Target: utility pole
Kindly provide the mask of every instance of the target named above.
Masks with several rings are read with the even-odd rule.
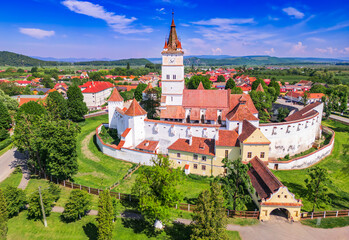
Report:
[[[43,216],[44,224],[45,227],[47,227],[47,223],[46,218],[44,207],[42,199],[41,190],[41,186],[39,186],[39,190],[40,202]]]

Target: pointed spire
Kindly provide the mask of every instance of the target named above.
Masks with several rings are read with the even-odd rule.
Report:
[[[175,27],[174,18],[174,11],[172,8],[172,20],[171,27]]]
[[[256,90],[258,93],[259,91],[264,92],[264,90],[260,82]]]
[[[203,86],[202,82],[200,82],[197,88],[197,90],[204,90],[204,86]]]
[[[126,115],[131,116],[135,116],[146,115],[147,113],[139,104],[135,98],[132,101],[131,105],[130,106],[125,112]]]
[[[177,49],[181,49],[181,44],[179,42],[178,37],[176,31],[176,26],[174,20],[174,12],[172,12],[172,20],[170,32],[167,45],[169,50],[172,51],[177,51]]]
[[[119,102],[124,100],[116,88],[115,87],[109,99],[108,98],[108,102]]]
[[[164,49],[168,49],[168,45],[166,39],[165,42]]]

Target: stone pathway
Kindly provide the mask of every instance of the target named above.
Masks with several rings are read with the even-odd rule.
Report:
[[[1,156],[0,157],[0,182],[1,182],[7,178],[14,170],[18,165],[23,165],[23,161],[25,161],[25,156],[22,154],[18,152],[16,148],[13,148],[9,150]]]
[[[29,182],[30,178],[30,173],[27,165],[26,162],[23,162],[22,166],[21,164],[22,174],[23,174],[22,177],[21,181],[18,187],[19,188],[23,190],[26,188]]]

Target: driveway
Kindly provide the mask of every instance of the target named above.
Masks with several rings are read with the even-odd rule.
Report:
[[[0,182],[1,182],[7,178],[14,170],[17,165],[24,165],[25,161],[25,156],[17,151],[16,148],[13,148],[9,150],[1,156],[0,157]]]
[[[342,117],[337,115],[332,114],[328,117],[331,119],[336,120],[343,123],[347,125],[349,125],[349,118]]]

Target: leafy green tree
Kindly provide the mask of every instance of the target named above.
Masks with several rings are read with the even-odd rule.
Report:
[[[163,222],[167,222],[170,218],[170,212],[174,210],[172,209],[180,200],[180,194],[177,189],[178,184],[180,184],[181,176],[180,169],[174,169],[170,167],[170,162],[167,156],[158,155],[156,159],[153,159],[153,166],[145,168],[138,176],[132,189],[132,193],[139,199],[138,208],[148,223],[152,225],[157,220]]]
[[[6,200],[2,191],[2,189],[0,189],[0,239],[6,239],[7,232],[8,228],[7,225],[8,219],[7,204]]]
[[[11,128],[12,119],[11,118],[7,108],[3,103],[3,102],[0,101],[0,129],[2,128],[7,129]]]
[[[217,82],[225,82],[225,79],[223,75],[219,75],[217,78]]]
[[[160,104],[161,95],[156,88],[151,88],[153,89],[150,89],[145,92],[145,96],[141,103],[141,105],[146,112],[147,110],[147,117],[150,119],[154,119],[157,115]]]
[[[50,76],[49,75],[45,75],[42,80],[41,83],[41,84],[45,86],[45,88],[50,88],[51,90],[54,86],[54,84]]]
[[[51,195],[54,202],[57,202],[59,200],[60,196],[61,190],[59,186],[60,185],[55,184],[52,182],[50,182],[49,185],[48,191]]]
[[[326,169],[317,166],[308,170],[308,177],[305,181],[307,190],[307,196],[309,200],[312,204],[312,212],[314,212],[315,208],[316,207],[320,207],[321,203],[327,203],[331,200],[330,199],[328,195],[328,190],[326,186],[326,184],[330,182],[329,178],[328,177],[328,173]]]
[[[271,80],[271,81],[268,87],[270,87],[274,88],[275,92],[276,98],[280,95],[280,86],[278,82],[276,80],[274,76]]]
[[[344,94],[344,96],[342,96],[340,102],[339,111],[342,113],[347,110],[348,96],[347,94]]]
[[[302,101],[303,105],[307,105],[308,99],[309,101],[308,92],[304,92],[304,94],[302,98]]]
[[[28,85],[24,88],[23,93],[25,95],[33,95],[33,91],[31,91],[31,85]]]
[[[326,87],[320,84],[314,84],[311,88],[309,92],[312,93],[324,93],[325,95],[326,91]]]
[[[18,111],[16,117],[16,122],[21,118],[23,114],[35,116],[39,116],[47,114],[46,113],[46,109],[40,104],[34,101],[29,101],[21,106]]]
[[[118,214],[119,214],[118,207],[118,201],[114,198],[112,198],[113,214],[113,221],[114,223],[116,219]]]
[[[237,159],[233,161],[226,158],[222,162],[224,163],[224,167],[227,168],[227,172],[226,176],[221,178],[222,187],[223,189],[225,198],[227,202],[227,207],[233,210],[245,210],[246,208],[245,204],[251,200],[251,198],[248,191],[253,192],[253,188],[248,175],[248,171],[251,165],[242,163],[241,159]]]
[[[265,92],[267,90],[267,86],[263,79],[258,78],[257,80],[253,82],[251,86],[252,90],[256,90],[259,84],[261,84]]]
[[[75,221],[82,218],[82,217],[86,215],[86,214],[89,209],[91,202],[89,194],[85,191],[76,189],[71,192],[68,200],[66,204],[65,205],[62,215],[65,221]]]
[[[18,103],[16,99],[12,98],[8,95],[4,93],[4,91],[0,89],[0,102],[1,102],[6,106],[8,110],[17,110],[18,106]]]
[[[147,85],[147,84],[140,83],[137,85],[137,89],[136,87],[134,94],[134,98],[138,101],[142,101],[143,99],[143,94],[142,94],[145,89],[146,89]]]
[[[18,214],[23,207],[25,206],[26,202],[26,196],[23,190],[12,186],[8,186],[3,190],[3,194],[6,200],[7,206],[8,217],[12,217]]]
[[[201,81],[205,89],[210,89],[212,84],[212,83],[207,76],[197,75],[195,75],[188,79],[186,83],[188,89],[197,89],[197,88],[199,85]]]
[[[243,94],[243,90],[239,87],[233,87],[231,90],[231,94]]]
[[[7,130],[4,128],[0,128],[0,141],[2,141],[10,137],[10,135],[8,131],[9,130]]]
[[[19,95],[22,93],[23,89],[23,88],[18,86],[12,81],[10,82],[4,83],[0,83],[0,89],[6,94],[10,96]]]
[[[201,240],[205,239],[210,240],[219,240],[228,239],[226,232],[226,211],[224,207],[224,199],[222,190],[218,183],[215,181],[211,183],[211,187],[209,191],[205,190],[200,194],[197,200],[197,204],[193,216],[192,231],[191,240]]]
[[[38,220],[43,218],[42,210],[40,202],[40,198],[39,191],[34,191],[29,197],[29,199],[28,218]],[[53,199],[51,194],[46,190],[41,191],[44,210],[47,217],[50,213],[52,209],[53,203]]]
[[[75,122],[78,122],[84,120],[84,115],[87,114],[88,110],[86,103],[82,100],[84,100],[84,98],[79,87],[77,85],[73,85],[68,88],[67,95],[68,99],[67,103],[68,111],[68,115],[71,120]]]
[[[258,91],[258,92],[254,90],[249,93],[252,100],[255,106],[259,113],[259,120],[265,122],[266,120],[267,122],[270,117],[268,111],[270,111],[272,106],[272,100],[269,94],[264,92]]]
[[[47,98],[46,101],[46,108],[47,110],[54,118],[67,119],[68,115],[67,104],[67,102],[61,94],[57,91],[54,91],[49,93]]]
[[[230,78],[229,78],[227,82],[226,81],[225,89],[234,89],[232,88],[236,87],[236,85],[234,79]]]
[[[283,122],[285,118],[289,115],[290,111],[289,112],[288,108],[285,107],[285,108],[282,107],[278,109],[278,114],[277,116],[278,122]]]
[[[113,225],[113,221],[114,215],[113,217],[114,210],[109,190],[106,190],[101,192],[99,196],[98,211],[97,221],[98,223],[97,228],[98,226],[98,239],[101,240],[107,240],[112,239]]]

